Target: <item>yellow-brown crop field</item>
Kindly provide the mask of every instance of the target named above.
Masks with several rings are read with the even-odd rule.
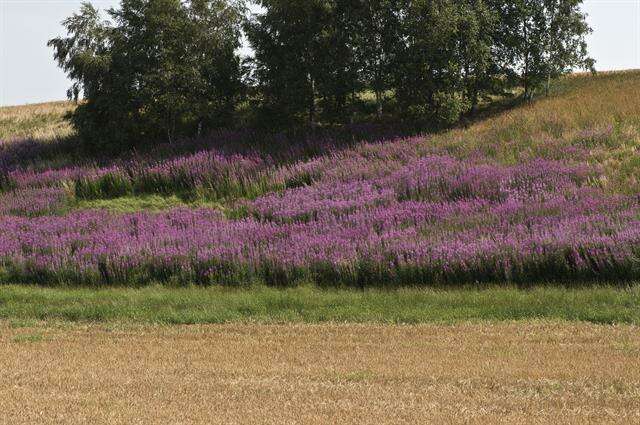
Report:
[[[154,327],[131,325],[107,328],[99,325],[34,325],[24,328],[6,323],[0,326],[0,424],[97,424],[326,423],[446,423],[537,424],[640,423],[640,334],[637,328],[551,322],[522,323],[401,326],[355,325],[227,325],[184,327]]]

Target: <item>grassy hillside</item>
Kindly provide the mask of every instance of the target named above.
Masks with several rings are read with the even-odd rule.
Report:
[[[343,134],[327,132],[296,140],[244,131],[226,132],[117,158],[83,156],[60,119],[70,105],[35,106],[32,116],[26,108],[8,108],[5,140],[0,147],[0,221],[0,280],[12,283],[141,285],[149,282],[286,286],[304,284],[355,286],[455,285],[482,282],[526,283],[556,281],[581,284],[587,281],[625,282],[640,278],[639,138],[640,72],[572,76],[555,83],[551,97],[501,111],[489,111],[469,125],[436,135],[397,138],[387,129],[371,126],[349,129],[352,139],[347,145]]]
[[[505,111],[489,111],[469,125],[431,137],[428,144],[442,147],[460,157],[469,156],[479,151],[504,163],[516,163],[535,156],[566,157],[575,154],[574,149],[587,153],[589,161],[604,168],[603,178],[599,183],[610,189],[632,193],[640,192],[640,103],[640,71],[604,72],[596,75],[582,74],[567,77],[555,83],[550,97],[537,99],[534,103],[521,105]],[[63,116],[75,107],[67,101],[41,104],[0,108],[0,144],[32,140],[46,144],[61,145],[56,153],[50,154],[39,164],[33,166],[46,168],[52,156],[57,164],[63,164],[70,148],[62,141],[72,135],[73,131]],[[90,163],[95,162],[95,157],[83,158]],[[74,157],[75,162],[83,159]]]
[[[468,128],[451,131],[435,138],[434,143],[447,148],[459,155],[467,155],[479,151],[507,163],[517,163],[533,157],[569,158],[584,154],[588,161],[603,168],[602,178],[598,183],[611,190],[640,193],[640,71],[619,72],[601,73],[595,76],[582,74],[568,77],[555,84],[552,97],[539,99],[530,105],[525,105],[487,119],[480,121]]]
[[[73,110],[74,104],[67,102],[55,102],[51,103],[36,104],[23,106],[7,107],[0,108],[0,141],[6,143],[10,141],[18,141],[28,139],[46,142],[64,138],[70,136],[73,131],[70,125],[64,118],[66,113]]]

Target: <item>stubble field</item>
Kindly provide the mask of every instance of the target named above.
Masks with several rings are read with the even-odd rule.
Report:
[[[0,327],[0,414],[3,423],[26,424],[239,423],[499,423],[537,424],[638,423],[640,416],[640,334],[635,326],[608,326],[554,322],[402,326],[354,325],[227,325],[168,327],[52,325],[15,328],[5,322]]]

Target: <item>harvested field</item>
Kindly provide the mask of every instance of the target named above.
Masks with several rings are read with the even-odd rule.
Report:
[[[0,423],[128,424],[135,423],[412,423],[639,423],[640,417],[640,336],[637,327],[562,323],[520,323],[402,326],[350,325],[230,325],[174,327],[144,327],[128,325],[64,325],[3,322],[0,327]]]

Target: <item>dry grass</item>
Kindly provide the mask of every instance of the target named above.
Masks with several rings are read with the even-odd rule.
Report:
[[[73,131],[70,125],[64,118],[66,113],[72,111],[75,107],[73,103],[69,102],[51,102],[47,103],[20,106],[6,107],[0,108],[0,141],[5,141],[25,139],[30,139],[46,141],[66,137],[72,134]]]
[[[16,329],[5,322],[0,330],[0,423],[93,423],[91,424],[170,423],[501,423],[535,424],[640,423],[640,335],[635,327],[615,327],[565,323],[469,324],[450,326],[278,325],[232,325],[185,327],[127,327],[123,328],[34,326]]]
[[[587,150],[589,160],[603,168],[602,185],[612,190],[633,193],[640,191],[640,77],[640,71],[625,71],[621,72],[604,72],[597,75],[581,74],[566,77],[556,83],[553,96],[538,98],[534,103],[514,108],[487,119],[481,120],[467,128],[456,129],[434,137],[432,143],[449,149],[458,155],[468,155],[478,151],[507,163],[517,163],[534,157],[544,157],[572,159],[572,152],[575,148]],[[597,136],[585,138],[585,133]]]

